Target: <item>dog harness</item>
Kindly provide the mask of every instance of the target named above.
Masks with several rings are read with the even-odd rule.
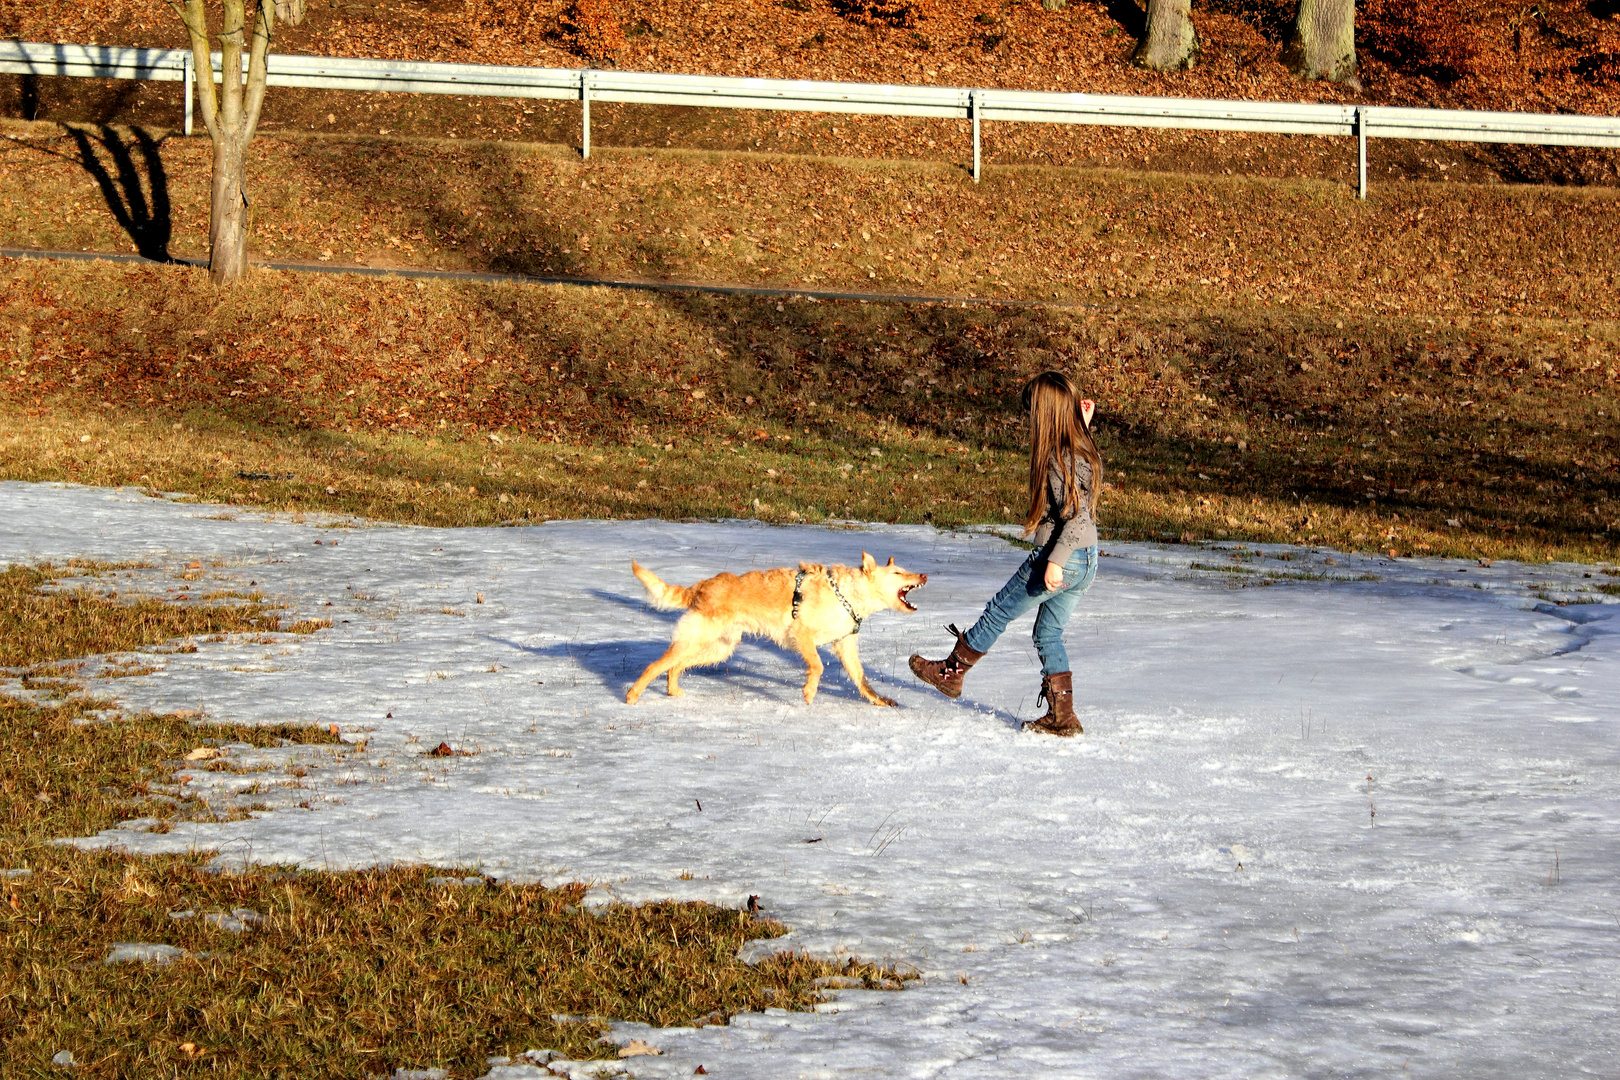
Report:
[[[830,574],[825,574],[827,583],[853,621],[855,634],[859,633],[863,620],[855,611],[839,589]],[[798,620],[803,599],[803,581],[809,572],[801,569],[795,575],[792,599],[792,620]]]

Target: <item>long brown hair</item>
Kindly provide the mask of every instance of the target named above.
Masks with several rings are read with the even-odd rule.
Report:
[[[1048,472],[1055,463],[1062,479],[1065,509],[1072,515],[1079,504],[1079,481],[1072,463],[1075,456],[1083,457],[1091,469],[1087,504],[1090,514],[1095,518],[1103,472],[1101,457],[1081,410],[1078,392],[1069,377],[1059,371],[1046,371],[1034,377],[1024,387],[1022,401],[1031,423],[1031,457],[1029,479],[1029,504],[1024,525],[1027,534],[1038,526],[1048,506]]]

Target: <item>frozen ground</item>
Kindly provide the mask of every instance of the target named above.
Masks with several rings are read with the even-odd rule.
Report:
[[[1237,552],[1114,545],[1069,631],[1085,737],[1064,741],[1018,733],[1015,722],[1034,715],[1038,677],[1025,619],[970,676],[962,704],[923,694],[904,667],[910,651],[941,652],[943,622],[967,623],[1022,556],[1001,538],[887,526],[864,531],[746,524],[581,523],[459,531],[305,523],[97,489],[0,483],[0,560],[148,559],[161,568],[132,578],[151,590],[178,589],[186,561],[208,567],[193,589],[250,583],[335,626],[308,638],[203,644],[197,653],[152,657],[160,672],[105,684],[129,707],[196,708],[228,720],[337,722],[364,751],[314,753],[279,809],[248,820],[152,835],[129,827],[94,840],[146,851],[218,847],[223,858],[340,867],[413,859],[515,878],[600,882],[603,896],[704,898],[736,906],[752,893],[795,930],[788,945],[914,962],[927,976],[902,993],[847,992],[823,1014],[746,1015],[724,1029],[618,1029],[668,1051],[626,1062],[637,1074],[751,1077],[1559,1077],[1620,1075],[1620,634],[1619,607],[1595,591],[1580,567],[1379,560],[1284,548]],[[801,704],[799,664],[771,646],[746,645],[724,671],[689,674],[686,697],[622,705],[624,688],[665,645],[673,616],[649,610],[627,566],[632,556],[682,584],[724,569],[858,559],[862,548],[930,575],[917,616],[877,615],[861,636],[873,681],[902,707],[868,707],[833,667],[813,708]],[[226,788],[254,778],[196,770],[192,783]],[[473,756],[423,757],[442,740]]]

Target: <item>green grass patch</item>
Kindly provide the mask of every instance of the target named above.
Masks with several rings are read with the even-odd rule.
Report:
[[[92,654],[133,651],[185,636],[251,632],[274,632],[284,629],[281,619],[270,611],[259,594],[213,594],[206,603],[181,605],[138,594],[120,598],[115,584],[108,588],[45,589],[65,578],[92,578],[112,572],[114,568],[85,563],[63,565],[13,566],[0,571],[0,668],[36,668],[63,660]],[[196,571],[184,570],[181,576],[189,580],[201,579],[200,563]]]
[[[1340,582],[1373,582],[1382,580],[1378,574],[1366,573],[1355,575],[1336,574],[1314,571],[1280,571],[1267,569],[1265,573],[1266,579],[1274,581],[1304,581],[1315,582],[1319,581]]]
[[[199,746],[232,741],[272,747],[287,743],[336,744],[338,738],[326,728],[297,724],[246,726],[202,722],[194,715],[110,715],[104,702],[85,698],[39,705],[0,695],[0,731],[13,751],[0,757],[0,787],[8,821],[0,838],[0,860],[21,866],[60,836],[89,836],[129,818],[152,817],[164,822],[186,817],[213,818],[213,812],[197,799],[177,798],[161,790],[181,758]]]
[[[820,999],[813,980],[833,974],[858,978],[874,988],[895,986],[896,973],[853,961],[839,966],[788,954],[751,966],[734,959],[743,942],[784,932],[777,923],[696,902],[581,907],[585,889],[512,884],[447,887],[428,883],[439,871],[417,867],[340,873],[257,870],[237,876],[207,872],[194,857],[149,858],[48,848],[35,850],[29,877],[0,884],[0,1040],[9,1069],[42,1074],[57,1051],[71,1049],[83,1075],[111,1078],[200,1073],[224,1077],[347,1078],[390,1074],[397,1067],[441,1066],[460,1076],[482,1075],[486,1056],[550,1047],[574,1059],[613,1057],[617,1048],[599,1042],[605,1017],[664,1026],[722,1022],[735,1013],[772,1007],[805,1009]],[[168,964],[102,962],[116,942],[163,943],[188,954]],[[245,909],[263,918],[239,934],[216,928],[204,916]]]

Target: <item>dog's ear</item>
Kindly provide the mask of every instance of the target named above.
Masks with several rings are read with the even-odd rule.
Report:
[[[890,556],[886,564],[889,568],[895,566],[895,562],[894,557]]]
[[[862,551],[862,569],[865,571],[870,571],[876,568],[877,565],[875,560],[868,552]]]

